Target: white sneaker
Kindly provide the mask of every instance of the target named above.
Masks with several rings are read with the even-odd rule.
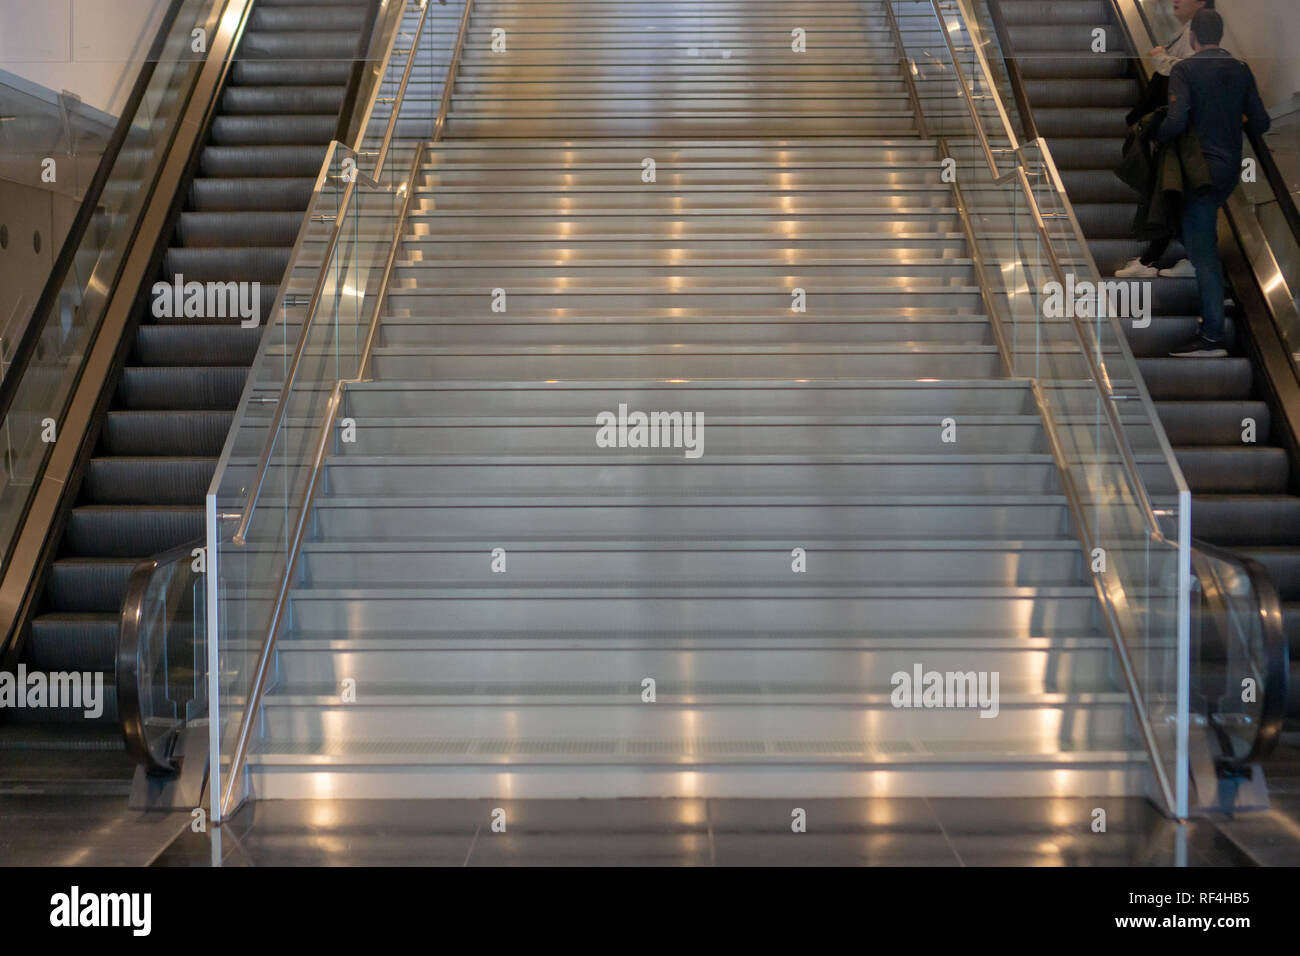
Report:
[[[1166,269],[1160,269],[1158,274],[1162,277],[1171,278],[1193,278],[1197,275],[1194,267],[1188,259],[1182,259],[1173,266]]]
[[[1134,258],[1114,273],[1116,278],[1149,278],[1157,276],[1159,271],[1155,266],[1143,264],[1139,258]]]

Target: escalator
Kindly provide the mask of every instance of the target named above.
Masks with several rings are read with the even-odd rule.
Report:
[[[55,708],[14,710],[0,732],[0,774],[7,779],[99,781],[110,787],[133,772],[122,742],[113,682],[123,600],[132,571],[141,560],[203,538],[203,499],[264,330],[329,143],[335,138],[359,52],[365,51],[376,9],[370,0],[258,0],[252,7],[188,175],[172,201],[173,223],[150,279],[139,288],[119,367],[104,385],[103,412],[85,449],[80,482],[35,601],[19,662],[30,671],[103,673],[106,698],[101,715],[90,721],[77,712]],[[238,283],[241,309],[188,317],[156,303],[155,283]]]
[[[1196,278],[1159,276],[1153,279],[1153,318],[1148,329],[1126,328],[1132,350],[1193,494],[1192,531],[1194,537],[1260,563],[1271,577],[1283,603],[1283,616],[1289,643],[1293,688],[1300,676],[1300,500],[1293,437],[1250,331],[1247,289],[1236,288],[1227,319],[1228,357],[1191,360],[1169,357],[1169,351],[1195,335],[1199,312]],[[1046,5],[1034,0],[987,0],[997,23],[1009,69],[1019,73],[1030,110],[1023,121],[1048,142],[1101,274],[1109,277],[1146,246],[1131,236],[1138,197],[1115,176],[1126,131],[1125,114],[1141,97],[1143,78],[1118,9],[1108,0],[1062,0]],[[1165,269],[1186,256],[1176,241],[1157,265]],[[1106,53],[1093,52],[1093,30],[1106,30]],[[1290,715],[1300,714],[1300,694],[1291,693]],[[1254,422],[1254,440],[1246,439],[1247,420]]]

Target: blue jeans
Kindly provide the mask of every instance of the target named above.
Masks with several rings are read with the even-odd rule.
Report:
[[[1217,249],[1217,214],[1237,184],[1234,180],[1229,187],[1205,188],[1184,199],[1182,222],[1183,243],[1189,259],[1196,270],[1203,322],[1199,333],[1206,339],[1218,343],[1225,340],[1225,307],[1226,285],[1223,267]]]

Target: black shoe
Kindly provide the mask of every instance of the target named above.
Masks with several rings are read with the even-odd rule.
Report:
[[[1227,357],[1228,352],[1223,342],[1214,342],[1199,335],[1182,346],[1171,351],[1170,356],[1175,357],[1198,358],[1212,358]]]

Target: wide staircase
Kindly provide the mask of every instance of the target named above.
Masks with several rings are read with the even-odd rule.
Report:
[[[1148,763],[1031,383],[1010,377],[993,333],[938,142],[920,136],[886,5],[842,0],[622,3],[484,0],[475,4],[443,139],[419,171],[365,383],[347,388],[288,593],[289,607],[247,762],[254,796],[1094,795],[1139,793]],[[993,696],[957,704],[900,688],[925,672],[967,674]],[[618,448],[597,439],[604,412],[635,425],[637,412],[681,414],[683,427],[640,443],[637,429],[613,429]],[[291,446],[306,446],[314,423],[288,419]],[[243,463],[258,456],[257,431],[232,449]]]

